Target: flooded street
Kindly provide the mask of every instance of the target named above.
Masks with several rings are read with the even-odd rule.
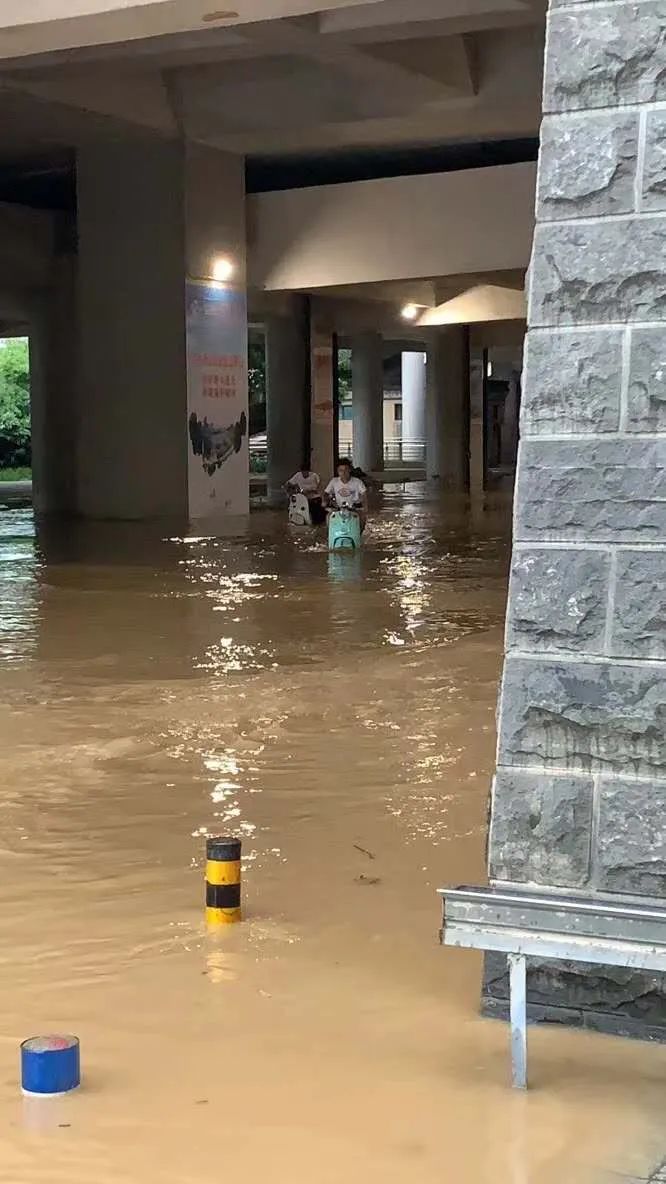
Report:
[[[217,1184],[221,1179],[298,1184],[442,1184],[582,1184],[645,1175],[664,1154],[662,1126],[666,1049],[551,1029],[531,1033],[531,1093],[511,1093],[507,1029],[478,1015],[480,956],[437,947],[439,884],[482,881],[510,541],[506,505],[474,519],[448,513],[413,491],[386,490],[360,555],[330,557],[320,537],[289,531],[283,516],[259,511],[237,535],[161,538],[139,526],[117,524],[37,533],[29,509],[0,510],[1,823],[0,1002],[0,1182],[10,1184]],[[22,1101],[17,1084],[18,1043],[29,1035],[55,1030],[80,1036],[85,1090],[60,1102]],[[218,832],[242,836],[245,922],[213,937],[203,927],[205,837]]]

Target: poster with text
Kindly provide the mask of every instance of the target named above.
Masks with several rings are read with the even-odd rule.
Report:
[[[249,503],[247,348],[247,322],[245,292],[232,286],[188,280],[186,290],[187,371],[188,395],[188,485],[190,518],[201,518],[248,513]]]

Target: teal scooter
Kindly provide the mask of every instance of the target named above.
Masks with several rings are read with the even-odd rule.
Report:
[[[354,550],[360,548],[362,535],[360,518],[358,513],[353,507],[344,506],[329,511],[328,522],[328,549],[334,551],[345,550]]]

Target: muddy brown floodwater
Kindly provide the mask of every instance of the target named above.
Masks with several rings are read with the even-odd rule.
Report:
[[[360,555],[336,559],[310,534],[290,534],[281,516],[258,512],[236,535],[158,537],[132,525],[37,533],[28,509],[0,512],[0,666],[2,670],[0,837],[0,1181],[10,1184],[218,1184],[221,1179],[296,1184],[442,1184],[545,1184],[645,1174],[661,1152],[665,1050],[594,1036],[539,1029],[531,1038],[532,1092],[519,1097],[508,1088],[507,1030],[478,1016],[480,961],[477,954],[439,949],[437,885],[483,878],[487,792],[493,764],[495,709],[509,550],[507,513],[500,508],[470,521],[429,502],[416,489],[386,492]],[[20,1039],[55,1029],[80,1035],[86,1088],[61,1102],[23,1102],[17,1086],[17,1050]],[[243,836],[246,921],[220,936],[208,938],[202,926],[204,836],[222,831]]]

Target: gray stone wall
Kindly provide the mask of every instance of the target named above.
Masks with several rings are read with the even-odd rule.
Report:
[[[666,897],[666,0],[554,2],[548,18],[543,126],[530,295],[505,664],[500,703],[498,765],[493,791],[489,868],[492,880],[562,889]],[[657,977],[544,965],[532,970],[530,996],[538,1014],[613,1030],[654,1034],[666,1025],[666,985]],[[502,1009],[506,993],[502,965],[490,959],[486,977],[487,1007]]]

